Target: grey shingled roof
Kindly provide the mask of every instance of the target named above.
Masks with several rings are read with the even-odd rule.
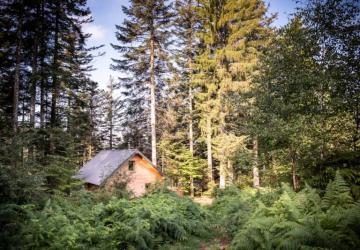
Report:
[[[84,165],[79,171],[75,178],[81,179],[86,182],[97,185],[101,185],[108,177],[112,175],[114,171],[133,156],[136,154],[138,154],[142,156],[151,163],[145,156],[135,149],[125,149],[123,150],[103,150],[98,153],[95,157]]]

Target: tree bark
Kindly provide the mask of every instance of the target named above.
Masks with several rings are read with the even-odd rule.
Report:
[[[31,94],[30,101],[30,125],[33,129],[35,126],[35,114],[36,96],[37,70],[37,54],[35,51],[37,51],[37,45],[35,45],[34,52],[33,58],[32,67],[33,72],[32,73],[33,77],[30,88],[30,96]]]
[[[256,137],[253,140],[253,148],[254,158],[253,175],[253,186],[254,188],[258,188],[260,187],[259,170],[259,163],[258,146],[258,141]]]
[[[189,91],[188,95],[189,99],[189,148],[191,155],[192,159],[194,156],[194,146],[193,125],[193,97],[191,81],[192,71],[192,64],[193,60],[192,56],[193,36],[192,30],[193,26],[193,22],[192,15],[189,19],[190,25],[190,31],[188,34],[188,59],[187,57],[188,63],[188,68],[189,72],[188,77],[188,83]],[[190,176],[190,193],[191,197],[194,197],[194,192],[195,194],[194,187],[194,180],[193,176]],[[189,10],[192,6],[192,0],[188,0],[187,7]]]
[[[290,153],[291,157],[291,161],[292,167],[291,166],[292,178],[293,188],[296,192],[298,190],[299,186],[297,176],[297,167],[296,158],[296,154],[292,149]]]
[[[219,169],[220,180],[219,181],[219,187],[220,189],[224,189],[226,184],[225,183],[226,179],[225,181],[225,162],[222,158],[222,160],[220,160]]]
[[[44,128],[45,124],[45,106],[46,108],[45,100],[45,96],[46,92],[45,87],[45,83],[43,74],[42,72],[42,77],[40,85],[40,127],[43,128]]]
[[[190,85],[189,90],[189,149],[192,157],[194,156],[194,152],[193,137],[193,125],[192,114],[193,110],[192,97],[192,89]],[[192,198],[194,195],[194,181],[192,175],[190,178],[190,192]]]
[[[34,49],[32,57],[32,76],[30,88],[30,111],[29,118],[30,126],[31,128],[35,128],[35,116],[36,96],[36,91],[38,75],[38,40],[35,34],[34,41]],[[29,148],[29,156],[33,158],[34,156],[34,146],[32,143]],[[37,12],[39,15],[39,8]]]
[[[189,149],[192,155],[193,155],[194,150],[193,135],[193,102],[192,89],[190,85],[189,90]]]
[[[209,181],[213,181],[213,172],[212,155],[212,133],[211,118],[209,114],[208,113],[207,122],[207,137],[206,141],[207,145],[207,152],[208,170],[208,175]]]
[[[58,58],[59,54],[59,7],[59,3],[57,2],[55,22],[54,46],[53,64],[52,67],[53,74],[52,75],[52,94],[51,107],[51,111],[50,124],[52,128],[56,126],[57,120],[57,102],[59,94],[58,77],[57,75],[59,68]]]
[[[18,129],[18,115],[19,95],[20,75],[21,52],[22,42],[22,17],[21,13],[19,14],[18,25],[16,35],[16,47],[15,56],[16,60],[15,69],[14,81],[13,90],[13,118],[12,125],[14,133],[16,133]]]
[[[108,115],[109,123],[109,148],[112,149],[113,147],[113,104],[114,106],[113,99],[113,80],[114,79],[110,78],[109,93],[109,111]]]
[[[189,84],[188,82],[189,88],[189,146],[191,154],[193,155],[194,150],[193,141],[193,97],[191,81],[192,71],[192,67],[193,57],[192,53],[193,39],[193,34],[192,30],[193,26],[193,16],[191,16],[189,21],[190,23],[190,31],[188,34],[188,62],[188,67],[189,73],[188,78]],[[188,9],[192,8],[192,0],[188,0],[187,7]]]
[[[30,113],[29,115],[30,125],[33,129],[35,126],[35,116],[36,96],[36,92],[38,77],[38,39],[37,34],[35,34],[34,39],[34,44],[33,48],[34,48],[32,56],[32,76],[30,90],[30,96],[31,94],[30,101]],[[40,16],[40,7],[38,4],[37,11],[37,16]],[[30,154],[32,154],[32,146],[30,149]],[[37,20],[37,26],[38,24],[38,18]]]
[[[234,183],[235,173],[232,163],[232,162],[229,158],[227,161],[227,168],[229,172],[229,183],[233,184]]]
[[[58,73],[59,69],[59,52],[60,48],[59,39],[59,27],[60,3],[56,1],[56,11],[55,22],[54,45],[54,51],[52,67],[52,94],[51,105],[50,120],[50,124],[51,128],[55,128],[58,124],[57,109],[57,104],[59,93]],[[54,153],[55,149],[54,137],[53,130],[50,133],[50,153]]]
[[[155,84],[155,61],[154,57],[155,49],[154,39],[153,35],[151,35],[150,48],[150,104],[151,108],[150,112],[151,134],[151,144],[152,158],[152,162],[156,167],[157,163],[156,134],[156,106],[155,89],[156,91]]]
[[[40,47],[40,75],[41,79],[40,84],[40,128],[44,128],[45,120],[45,105],[46,107],[45,100],[45,96],[46,92],[45,87],[45,76],[44,72],[45,64],[45,46],[46,48],[45,41],[45,23],[44,19],[45,19],[44,15],[45,11],[44,8],[44,4],[42,1],[41,6],[41,26]]]

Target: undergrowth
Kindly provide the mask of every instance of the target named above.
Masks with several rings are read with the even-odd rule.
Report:
[[[278,190],[242,188],[231,187],[218,191],[215,203],[207,208],[200,207],[189,198],[179,197],[175,194],[159,190],[137,199],[131,199],[111,196],[99,199],[97,194],[86,192],[79,192],[69,196],[53,195],[44,206],[23,205],[9,204],[0,206],[1,237],[0,249],[185,249],[214,248],[219,247],[218,241],[224,238],[231,249],[360,249],[360,202],[352,197],[348,185],[338,172],[335,179],[329,183],[323,195],[316,189],[307,186],[299,192],[294,192],[286,183]]]
[[[82,193],[70,198],[54,197],[40,210],[30,206],[15,208],[19,211],[12,211],[26,218],[17,233],[22,242],[14,248],[29,249],[157,249],[163,245],[188,240],[190,236],[201,236],[207,233],[207,215],[204,210],[187,198],[181,198],[173,193],[152,193],[140,199],[129,200],[122,198],[112,198],[105,202],[97,202],[94,195],[90,193]]]
[[[352,198],[349,187],[338,172],[335,179],[329,183],[324,196],[320,197],[317,190],[307,186],[301,191],[296,193],[289,186],[284,184],[280,190],[263,190],[229,188],[220,193],[216,202],[210,209],[214,215],[213,220],[219,228],[223,228],[232,239],[229,249],[355,249],[360,249],[360,203]]]

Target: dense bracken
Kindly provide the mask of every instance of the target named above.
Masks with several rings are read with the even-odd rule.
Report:
[[[93,193],[81,192],[67,198],[60,196],[55,196],[48,200],[43,208],[39,209],[29,205],[23,206],[10,205],[1,208],[2,222],[6,216],[9,220],[9,216],[17,217],[17,220],[8,221],[7,228],[17,224],[16,238],[12,238],[8,235],[4,235],[1,242],[6,246],[13,246],[13,248],[30,249],[156,249],[163,244],[186,240],[191,236],[200,236],[206,234],[207,222],[207,215],[204,210],[187,198],[180,198],[174,194],[161,192],[151,194],[140,199],[131,200],[124,198],[112,197],[105,201],[99,201]]]
[[[360,245],[360,202],[353,199],[348,185],[338,172],[335,179],[328,184],[325,194],[321,197],[316,189],[307,186],[299,192],[295,192],[285,183],[280,190],[270,190],[266,189],[258,190],[250,189],[240,190],[236,188],[230,188],[220,193],[218,199],[211,209],[215,214],[215,218],[219,226],[225,229],[232,238],[230,249],[358,249]]]
[[[110,196],[104,199],[104,194],[98,194],[81,191],[70,196],[55,195],[40,208],[33,205],[18,206],[14,204],[1,207],[0,212],[3,228],[7,234],[2,234],[1,243],[4,248],[9,247],[15,249],[172,249],[172,245],[179,249],[198,249],[201,242],[209,241],[209,237],[228,237],[230,242],[229,249],[358,249],[360,245],[360,202],[354,199],[347,184],[338,172],[335,178],[327,185],[326,192],[322,195],[315,189],[308,186],[296,193],[287,183],[277,190],[228,187],[227,189],[218,191],[216,201],[212,206],[205,208],[201,207],[188,198],[180,197],[173,193],[162,190],[158,190],[141,198],[133,199]]]

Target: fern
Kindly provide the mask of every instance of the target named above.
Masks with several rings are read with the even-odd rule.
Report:
[[[23,236],[27,239],[26,248],[37,249],[83,249],[87,248],[102,249],[154,249],[165,243],[187,240],[190,235],[200,235],[207,231],[207,214],[189,199],[179,197],[170,193],[155,193],[143,198],[131,200],[112,198],[105,203],[97,203],[93,197],[80,195],[78,198],[83,200],[83,203],[55,196],[47,202],[42,210],[31,210],[32,217]]]
[[[346,183],[338,172],[335,178],[328,186],[325,196],[321,199],[317,191],[306,184],[304,189],[297,193],[292,191],[287,185],[283,185],[281,191],[281,195],[276,194],[273,202],[265,204],[261,202],[263,194],[257,194],[252,211],[248,213],[248,218],[242,220],[243,224],[239,225],[233,234],[234,236],[230,249],[343,249],[360,249],[360,244],[359,240],[360,232],[360,205],[354,202],[350,195],[350,191]],[[226,206],[232,207],[231,201]],[[239,197],[242,194],[235,194]],[[231,211],[225,209],[222,211]]]
[[[342,207],[340,208],[351,207],[354,203],[353,199],[351,196],[350,189],[345,181],[338,171],[337,170],[334,180],[330,182],[327,186],[324,197],[323,197],[322,201],[322,205],[324,209],[327,209],[333,206],[336,207]]]

